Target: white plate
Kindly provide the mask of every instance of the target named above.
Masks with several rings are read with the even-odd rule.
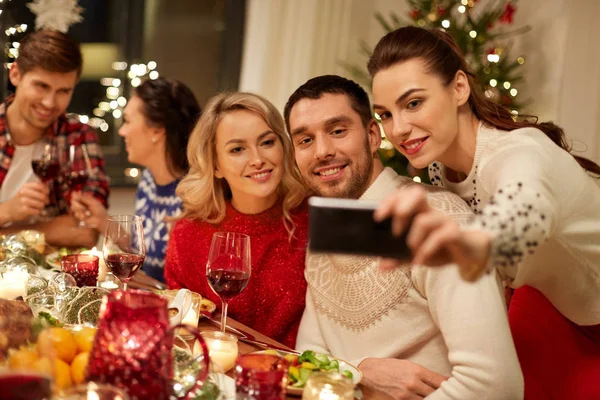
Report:
[[[349,371],[353,374],[353,382],[355,386],[362,380],[362,373],[353,365],[343,360],[327,355],[330,360],[337,360],[339,364],[339,368],[340,372]],[[303,388],[298,388],[291,386],[287,386],[286,390],[287,394],[291,395],[302,396]],[[286,354],[301,355],[293,352],[288,352],[277,350],[278,353],[282,356]],[[257,353],[265,353],[266,350],[254,352]]]
[[[48,265],[55,269],[60,270],[61,268],[59,256],[59,254],[57,251],[46,255],[46,261]]]

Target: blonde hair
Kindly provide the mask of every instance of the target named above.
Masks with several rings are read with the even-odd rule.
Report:
[[[176,192],[182,201],[183,211],[180,217],[202,220],[212,224],[219,224],[226,216],[226,200],[231,197],[231,192],[226,180],[215,178],[216,158],[216,136],[218,125],[227,113],[239,110],[249,111],[261,117],[281,141],[283,149],[283,176],[277,190],[280,199],[283,198],[283,222],[291,237],[296,227],[289,211],[300,205],[306,196],[307,191],[295,162],[292,141],[286,133],[283,118],[274,105],[259,95],[241,92],[222,93],[210,99],[200,119],[191,133],[187,150],[187,155],[190,167],[189,172],[178,185]]]

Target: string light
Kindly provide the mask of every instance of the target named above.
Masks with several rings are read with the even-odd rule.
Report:
[[[466,7],[463,5],[459,6],[458,9],[459,13],[465,13],[466,11]]]
[[[468,4],[468,0],[461,0],[461,4],[465,6]]]
[[[490,86],[492,87],[496,87],[497,85],[497,80],[495,79],[491,79],[489,82]]]
[[[496,63],[498,63],[500,59],[500,56],[497,54],[488,54],[487,58],[489,62]]]
[[[109,113],[116,121],[123,117],[123,109],[127,104],[127,99],[123,96],[124,92],[125,80],[117,77],[102,77],[100,83],[106,87],[106,99],[98,103],[97,107],[92,112],[97,118],[90,119],[90,124],[104,132],[108,131],[110,123],[102,118]],[[130,65],[128,70],[128,64],[123,61],[116,61],[111,64],[113,70],[121,73],[127,76],[129,83],[132,87],[138,87],[142,82],[141,78],[147,75],[151,79],[156,79],[160,76],[157,70],[157,63],[154,61],[150,61],[146,64],[142,63],[135,63]]]
[[[507,81],[503,83],[503,87],[508,90],[511,86],[511,83]]]
[[[441,23],[442,26],[447,29],[448,28],[450,27],[450,21],[448,20],[443,20]]]
[[[475,30],[471,30],[469,33],[469,36],[472,38],[476,38],[477,36],[477,32]]]
[[[526,60],[522,57],[518,57],[517,60],[517,62],[521,65],[523,65],[525,61]]]
[[[517,89],[513,88],[511,89],[510,90],[510,95],[514,97],[516,97],[518,93]]]

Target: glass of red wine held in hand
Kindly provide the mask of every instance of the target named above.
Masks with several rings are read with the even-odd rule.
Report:
[[[86,144],[81,144],[79,145],[69,145],[69,151],[68,160],[65,167],[64,174],[63,173],[65,180],[72,191],[83,193],[86,182],[94,173],[89,156],[87,146]],[[86,225],[84,220],[79,220],[78,225],[80,227],[85,227]],[[81,152],[82,157],[76,157],[78,152]]]
[[[206,273],[209,284],[214,292],[220,297],[222,302],[221,331],[225,333],[228,301],[242,292],[248,284],[251,273],[250,238],[248,235],[228,232],[218,232],[213,234],[212,241],[206,268]]]
[[[40,179],[43,183],[47,185],[59,175],[60,167],[57,148],[50,144],[45,144],[42,150],[34,154],[31,162],[33,171]],[[44,208],[40,214],[41,220],[47,220],[48,216],[47,212]]]
[[[103,245],[103,255],[107,268],[124,283],[124,289],[127,290],[127,284],[131,278],[142,266],[145,258],[146,252],[144,241],[143,224],[140,216],[133,215],[116,215],[108,218],[106,230]]]

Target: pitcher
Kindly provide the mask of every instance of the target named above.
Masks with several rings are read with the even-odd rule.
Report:
[[[209,355],[207,346],[197,330],[184,325],[170,326],[166,299],[150,292],[136,290],[120,291],[113,291],[105,297],[100,312],[100,319],[88,366],[88,380],[96,382],[107,383],[123,388],[127,391],[132,400],[139,399],[167,399],[171,396],[184,397],[196,382],[203,383],[209,371]],[[184,327],[192,332],[201,345],[203,357],[201,368],[196,368],[196,378],[185,388],[173,381],[173,362],[172,353],[175,328]]]

